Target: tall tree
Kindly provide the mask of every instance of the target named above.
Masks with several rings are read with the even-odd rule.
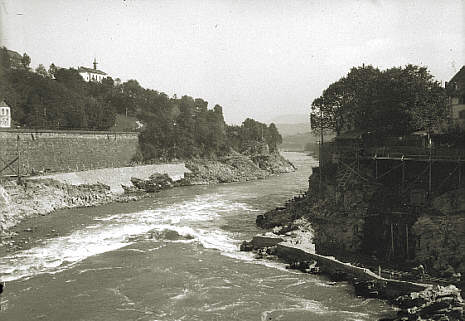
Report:
[[[55,65],[54,63],[51,63],[49,67],[49,68],[48,72],[51,77],[54,78],[55,78],[55,75],[58,69]]]
[[[312,127],[334,130],[338,134],[344,130],[353,130],[376,133],[379,137],[389,136],[404,135],[419,129],[431,130],[440,124],[442,118],[447,114],[446,101],[444,91],[428,72],[426,68],[409,65],[404,68],[396,67],[381,71],[370,66],[364,66],[351,69],[347,76],[330,85],[321,96],[313,101],[311,108]]]
[[[277,146],[281,144],[282,142],[282,137],[279,132],[275,124],[271,123],[267,129],[266,141],[270,149],[270,151],[277,151]]]
[[[30,57],[26,54],[28,53],[24,53],[21,60],[22,65],[24,68],[24,69],[28,70],[29,68],[30,62],[31,64],[31,60]]]
[[[36,67],[35,72],[39,75],[43,77],[49,77],[49,75],[47,71],[43,65],[41,64],[39,64],[37,68]]]

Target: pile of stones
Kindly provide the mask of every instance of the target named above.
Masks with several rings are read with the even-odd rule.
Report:
[[[162,174],[156,173],[151,175],[148,179],[144,180],[133,177],[131,179],[132,184],[138,189],[143,190],[150,193],[156,192],[173,187],[173,180],[166,174]]]
[[[436,285],[419,292],[411,293],[397,298],[394,303],[401,309],[398,313],[398,317],[394,320],[404,321],[411,320],[439,320],[443,321],[464,320],[464,309],[465,305],[458,288],[453,285],[445,286]]]

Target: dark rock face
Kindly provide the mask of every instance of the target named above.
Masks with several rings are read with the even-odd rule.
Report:
[[[448,277],[458,276],[456,273],[465,274],[465,218],[463,214],[455,215],[423,216],[419,217],[412,229],[419,240],[415,252],[417,260],[423,263],[427,267],[429,272],[434,271],[441,277]],[[461,198],[456,199],[457,203],[463,202],[465,194],[460,194]]]
[[[253,250],[254,248],[252,242],[243,241],[240,246],[240,251],[244,251],[248,252]]]
[[[173,187],[173,180],[166,174],[153,173],[147,180],[144,180],[133,177],[131,179],[132,184],[137,188],[145,191],[151,193],[166,189]]]
[[[272,228],[276,226],[280,226],[284,225],[293,221],[292,212],[286,209],[282,209],[278,208],[270,211],[262,215],[258,215],[256,219],[256,225],[261,228],[268,229]]]
[[[348,276],[346,272],[338,270],[334,270],[336,271],[329,271],[328,274],[331,280],[335,282],[339,282],[346,281],[348,278]]]

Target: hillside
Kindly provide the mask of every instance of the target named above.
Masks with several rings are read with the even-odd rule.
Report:
[[[278,129],[278,130],[283,137],[286,136],[291,136],[293,135],[306,133],[311,131],[310,124],[311,123],[275,123],[275,124]]]

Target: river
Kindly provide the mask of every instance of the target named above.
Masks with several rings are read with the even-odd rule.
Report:
[[[315,159],[299,153],[285,153],[298,168],[296,172],[254,182],[183,187],[165,191],[135,202],[110,204],[100,207],[65,210],[31,220],[29,224],[54,228],[52,232],[34,241],[30,248],[16,251],[0,257],[0,279],[7,282],[1,298],[0,320],[151,320],[374,320],[392,314],[392,308],[383,301],[355,297],[351,286],[345,283],[334,284],[323,277],[286,270],[283,263],[254,259],[253,254],[238,251],[240,243],[260,232],[255,225],[255,216],[278,205],[307,188],[311,167],[316,165]]]

